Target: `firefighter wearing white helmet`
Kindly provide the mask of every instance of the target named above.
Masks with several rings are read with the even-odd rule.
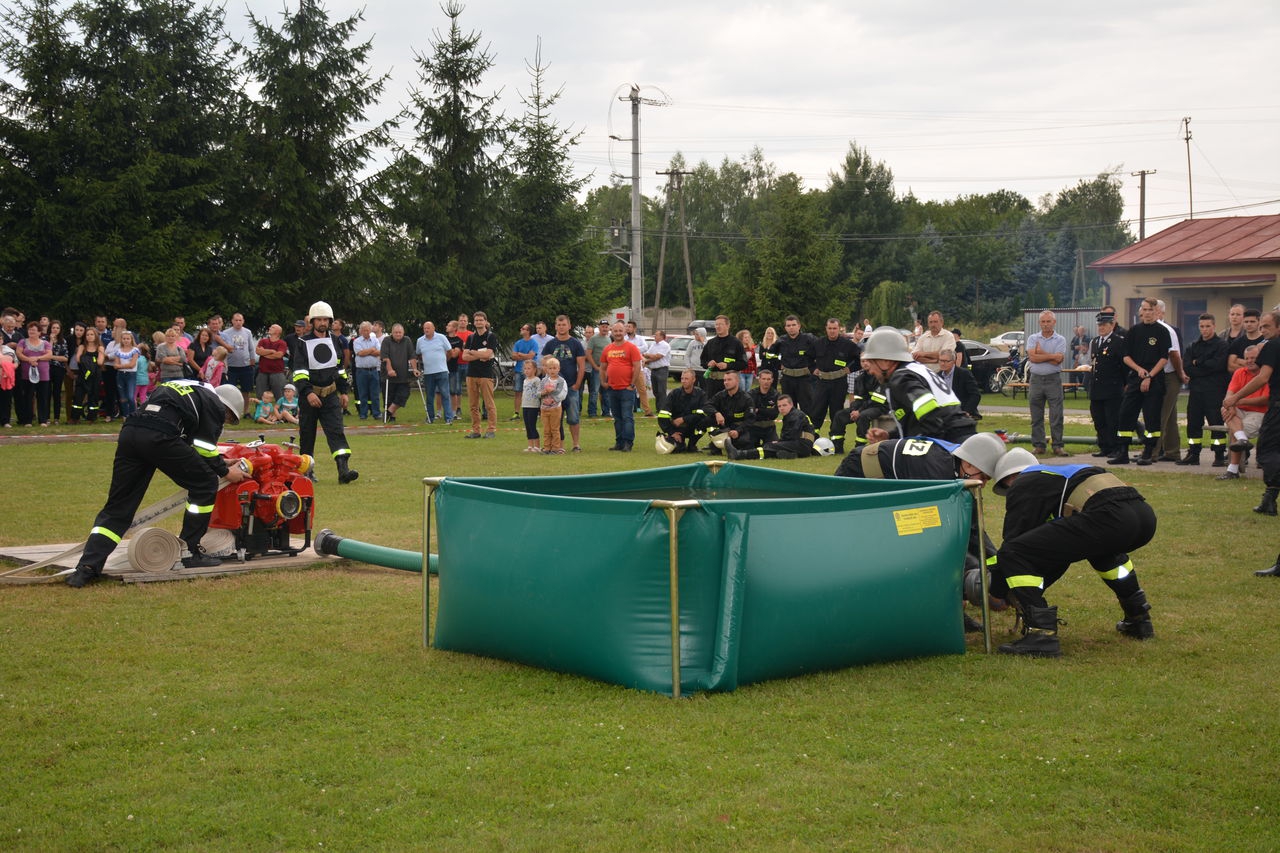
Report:
[[[869,335],[862,356],[862,368],[878,382],[866,406],[859,412],[858,439],[871,442],[897,437],[931,436],[958,443],[977,432],[975,422],[961,412],[959,399],[946,385],[946,381],[915,361],[902,336],[895,328],[883,327]],[[882,415],[893,420],[893,430],[878,429],[872,426]]]
[[[225,424],[238,422],[244,403],[240,391],[233,386],[214,387],[196,380],[163,381],[148,397],[146,401],[122,426],[117,442],[109,494],[92,527],[76,569],[65,582],[76,589],[100,578],[106,561],[129,528],[157,469],[189,492],[180,535],[189,555],[181,560],[186,567],[213,567],[222,561],[203,552],[199,542],[208,530],[220,476],[235,484],[248,475],[237,466],[228,466],[218,451],[217,442]]]
[[[1007,456],[1005,442],[993,433],[979,433],[958,444],[931,437],[886,440],[856,448],[845,457],[836,472],[836,476],[875,479],[920,480],[972,479],[987,482],[995,477]],[[985,538],[985,551],[979,549],[980,528],[975,515],[971,522],[970,536],[965,561],[966,591],[973,591],[968,600],[976,606],[981,604],[980,583],[981,554],[995,554],[995,544]],[[965,625],[967,631],[981,631],[981,623],[966,616]],[[1004,609],[1004,602],[998,602],[993,609]]]
[[[312,304],[308,312],[308,330],[294,342],[291,354],[292,371],[291,380],[298,393],[299,447],[301,453],[314,456],[317,424],[323,429],[329,448],[337,466],[339,484],[345,484],[358,479],[359,473],[350,467],[350,448],[345,435],[342,414],[348,403],[349,378],[343,363],[341,341],[330,329],[334,313],[327,302],[318,301]]]
[[[1029,451],[1019,448],[1010,451],[995,469],[995,491],[1007,499],[1002,545],[996,554],[992,571],[992,594],[1005,597],[1020,610],[1025,630],[1021,639],[998,647],[1001,653],[1057,658],[1061,653],[1057,630],[1057,608],[1048,606],[1044,593],[1075,562],[1086,559],[1116,597],[1124,614],[1115,629],[1123,635],[1141,641],[1155,636],[1146,595],[1139,582],[1129,553],[1152,540],[1158,523],[1154,512],[1138,491],[1107,471],[1092,465],[1042,466]]]

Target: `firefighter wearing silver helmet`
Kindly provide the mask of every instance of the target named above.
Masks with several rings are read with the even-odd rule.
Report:
[[[931,436],[958,443],[976,433],[976,423],[960,411],[960,399],[945,386],[945,380],[915,362],[901,334],[891,327],[880,327],[869,336],[862,355],[862,367],[878,384],[871,393],[869,404],[860,411],[858,422],[858,438],[871,442],[897,437]],[[893,420],[892,431],[871,426],[883,415]]]
[[[213,387],[199,381],[182,379],[163,382],[149,395],[145,403],[125,421],[118,438],[109,493],[105,504],[95,519],[77,567],[65,583],[78,589],[100,578],[106,561],[128,530],[156,471],[161,471],[189,493],[179,537],[188,551],[182,563],[189,568],[218,566],[222,560],[205,554],[199,544],[209,526],[220,476],[235,484],[248,475],[237,466],[228,466],[218,451],[217,442],[225,423],[237,423],[245,403],[239,390],[232,386]]]
[[[358,479],[358,472],[350,467],[350,450],[345,434],[341,411],[346,408],[350,387],[347,372],[342,362],[342,351],[339,339],[330,329],[333,318],[332,308],[325,302],[317,300],[308,311],[309,330],[295,341],[291,357],[292,371],[291,382],[296,388],[299,400],[298,412],[300,453],[314,456],[317,424],[323,429],[329,448],[337,466],[339,484],[345,484]]]

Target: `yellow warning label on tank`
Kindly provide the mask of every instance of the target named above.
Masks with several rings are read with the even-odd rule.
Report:
[[[898,536],[903,536],[921,533],[928,528],[942,526],[938,506],[931,506],[893,511]]]

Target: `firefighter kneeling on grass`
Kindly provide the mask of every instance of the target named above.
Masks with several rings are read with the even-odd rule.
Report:
[[[1103,469],[1091,465],[1040,466],[1030,452],[1018,447],[1005,454],[996,467],[994,491],[1007,497],[1003,542],[992,567],[992,596],[1002,596],[1016,606],[1023,620],[1023,638],[998,648],[1001,653],[1057,658],[1061,654],[1057,630],[1057,608],[1048,606],[1043,592],[1063,575],[1073,562],[1086,559],[1119,600],[1124,616],[1115,629],[1124,635],[1141,641],[1155,636],[1148,605],[1128,552],[1147,544],[1156,533],[1156,515],[1137,490]]]
[[[148,397],[145,404],[126,420],[119,435],[107,502],[96,518],[77,567],[65,583],[78,589],[100,578],[106,561],[128,530],[156,470],[160,470],[188,492],[188,501],[180,536],[190,555],[181,560],[186,568],[219,566],[222,560],[205,554],[198,543],[208,530],[220,476],[235,484],[249,476],[237,466],[229,468],[216,446],[224,424],[238,422],[244,403],[241,392],[232,385],[214,387],[194,380],[173,380],[162,383]]]
[[[331,307],[322,300],[311,305],[308,316],[310,331],[296,340],[292,354],[292,382],[296,387],[300,403],[298,408],[299,426],[299,452],[314,457],[317,422],[324,431],[328,445],[337,466],[339,484],[345,484],[358,479],[359,472],[349,467],[350,449],[345,436],[342,414],[348,403],[349,383],[347,373],[342,364],[342,349],[338,337],[329,331],[334,316]]]

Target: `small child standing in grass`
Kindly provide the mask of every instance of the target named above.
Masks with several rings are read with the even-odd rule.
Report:
[[[537,383],[540,388],[542,430],[543,428],[543,454],[564,455],[564,451],[560,427],[562,416],[562,402],[567,396],[568,387],[566,381],[560,375],[560,363],[556,357],[543,357],[542,364],[545,376],[542,382]]]
[[[529,359],[522,362],[524,381],[522,392],[522,415],[526,433],[527,445],[523,452],[530,453],[540,453],[539,442],[538,421],[540,416],[541,402],[541,384],[538,380],[537,371],[537,364],[535,359]]]

